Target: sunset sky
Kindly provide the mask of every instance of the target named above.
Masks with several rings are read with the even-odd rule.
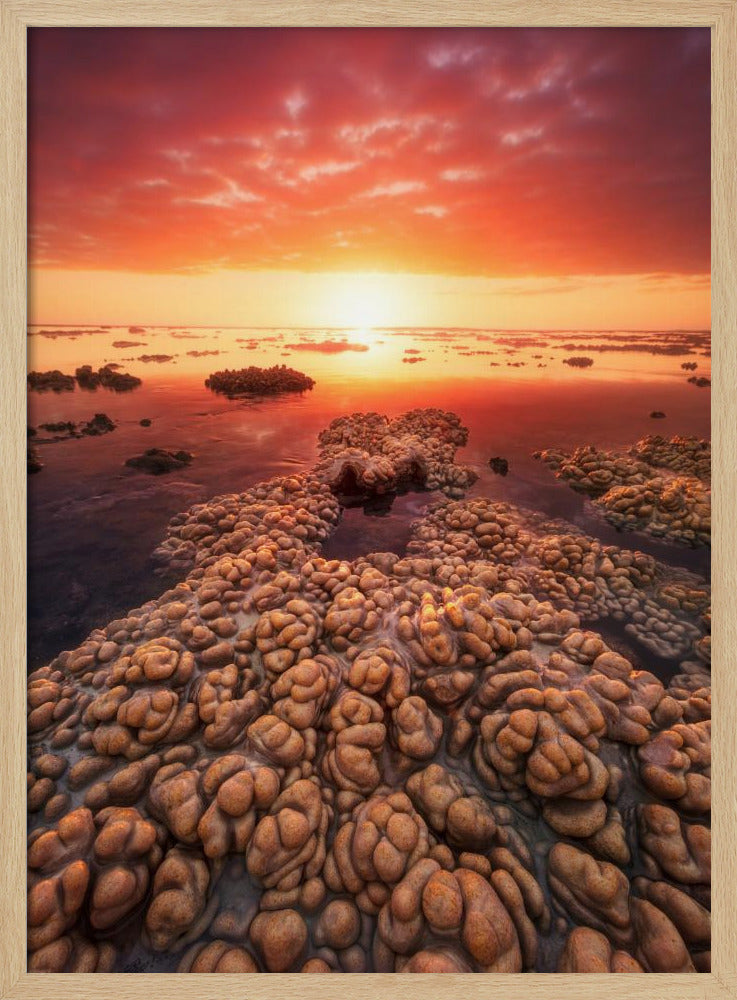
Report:
[[[205,325],[442,325],[535,328],[708,328],[710,324],[710,85],[709,32],[705,29],[43,29],[29,31],[29,323],[159,323]]]

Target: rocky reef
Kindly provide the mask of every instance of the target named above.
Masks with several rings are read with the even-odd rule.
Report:
[[[205,381],[205,386],[216,392],[235,398],[245,395],[274,395],[292,392],[302,392],[313,388],[315,381],[303,373],[282,364],[267,368],[260,368],[255,366],[234,370],[228,369],[211,374]]]
[[[643,438],[625,452],[602,451],[592,446],[582,446],[569,453],[556,449],[550,449],[533,454],[553,469],[557,477],[566,481],[573,489],[588,495],[607,520],[619,528],[643,531],[654,536],[695,547],[711,544],[711,442],[693,437],[674,436],[670,440],[656,434]]]
[[[312,473],[280,478],[194,507],[173,520],[156,558],[179,581],[158,598],[101,628],[28,678],[29,773],[28,922],[29,971],[338,972],[702,971],[709,969],[710,797],[709,591],[703,581],[670,570],[647,555],[601,544],[565,523],[489,499],[449,497],[416,522],[406,553],[377,552],[349,561],[323,559],[320,546],[337,524],[346,474],[365,493],[422,473],[454,495],[464,477],[453,456],[467,433],[453,414],[417,410],[391,421],[376,413],[339,418],[320,437],[321,457]],[[643,670],[625,644],[656,664]],[[626,639],[605,639],[616,623]]]

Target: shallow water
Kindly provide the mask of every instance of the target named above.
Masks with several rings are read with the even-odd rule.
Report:
[[[433,406],[456,412],[469,429],[469,444],[458,452],[457,461],[476,467],[480,478],[469,492],[526,506],[569,521],[608,544],[642,549],[669,563],[709,576],[709,552],[665,544],[638,533],[618,532],[603,520],[587,499],[573,492],[531,455],[537,449],[590,443],[602,447],[625,447],[648,433],[710,435],[710,390],[689,385],[680,362],[697,360],[699,374],[709,375],[709,360],[701,352],[680,356],[592,352],[594,367],[581,371],[562,365],[565,341],[580,342],[581,334],[542,334],[550,347],[514,349],[484,339],[497,334],[475,331],[424,331],[281,331],[250,336],[280,336],[282,342],[262,341],[257,351],[245,350],[236,338],[249,336],[246,331],[190,331],[191,341],[162,328],[135,335],[113,328],[89,335],[29,338],[29,369],[72,371],[84,362],[96,366],[112,360],[144,380],[141,387],[125,394],[104,390],[29,394],[29,423],[86,419],[105,411],[118,425],[110,435],[38,445],[44,469],[29,479],[28,580],[29,670],[82,641],[91,629],[158,595],[164,588],[149,559],[173,514],[216,494],[241,491],[259,481],[312,466],[317,455],[317,434],[336,416],[358,410],[394,415],[415,407]],[[349,558],[371,551],[403,551],[413,521],[436,496],[422,492],[398,497],[388,510],[349,508],[324,551],[332,557]],[[313,391],[277,398],[243,401],[217,396],[203,386],[208,373],[221,368],[288,363],[316,378]],[[125,466],[125,460],[151,447],[189,450],[196,456],[188,468],[155,478]],[[369,347],[360,352],[293,351],[286,360],[283,344],[339,338]],[[178,354],[174,361],[163,364],[121,360],[144,353]],[[487,463],[493,455],[509,459],[508,476],[494,475]],[[459,352],[468,348],[493,349],[499,367],[491,367],[488,355],[467,357]],[[421,350],[428,361],[410,366],[401,361],[406,348]],[[122,338],[145,341],[147,347],[114,350],[111,343]],[[189,350],[218,349],[221,355],[195,358],[185,354]],[[538,370],[533,355],[542,353],[547,367]],[[651,420],[651,410],[664,410],[667,419]],[[151,427],[141,427],[141,418],[151,418]],[[522,359],[524,367],[506,367]]]

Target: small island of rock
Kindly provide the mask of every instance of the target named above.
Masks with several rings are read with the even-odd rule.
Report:
[[[313,379],[301,372],[282,364],[267,368],[252,366],[243,369],[233,370],[228,369],[211,374],[204,384],[213,391],[224,394],[232,399],[244,395],[273,395],[292,392],[301,392],[313,388],[315,383]]]

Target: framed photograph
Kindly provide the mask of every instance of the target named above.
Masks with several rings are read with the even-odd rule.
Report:
[[[123,4],[0,1],[0,74],[6,154],[2,164],[3,598],[2,823],[0,997],[204,997],[509,995],[699,998],[737,995],[734,757],[737,753],[734,528],[737,206],[737,2],[554,4],[328,3]],[[712,769],[712,663],[717,687]]]

